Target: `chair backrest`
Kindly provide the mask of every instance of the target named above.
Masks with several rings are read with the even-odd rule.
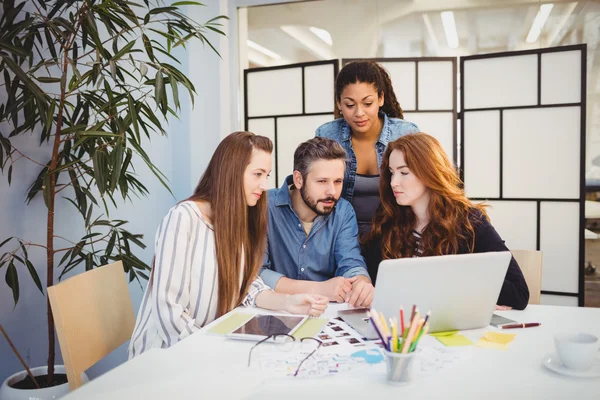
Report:
[[[534,250],[510,250],[519,265],[526,281],[530,293],[529,304],[540,304],[542,276],[542,252]]]
[[[48,294],[70,389],[73,390],[82,385],[81,375],[84,371],[131,338],[135,322],[135,318],[122,263],[118,261],[83,273],[48,288]]]

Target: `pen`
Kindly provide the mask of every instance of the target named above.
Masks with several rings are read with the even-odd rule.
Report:
[[[525,328],[541,326],[541,323],[537,322],[534,322],[530,323],[522,323],[505,325],[501,325],[500,328],[502,329],[506,329]]]

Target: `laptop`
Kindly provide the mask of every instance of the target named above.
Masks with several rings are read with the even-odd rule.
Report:
[[[380,262],[372,307],[379,312],[383,312],[386,318],[394,317],[398,320],[400,305],[404,307],[405,324],[410,318],[412,304],[417,305],[422,316],[431,310],[432,314],[429,320],[430,327],[429,332],[474,329],[489,325],[511,258],[510,251],[409,258],[386,260]],[[338,316],[364,337],[368,339],[378,339],[377,335],[366,315],[367,309],[338,310]]]

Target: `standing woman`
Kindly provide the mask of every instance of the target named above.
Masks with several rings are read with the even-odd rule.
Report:
[[[424,133],[405,136],[389,144],[382,161],[380,186],[381,206],[374,217],[372,230],[364,239],[364,254],[370,276],[375,284],[379,264],[382,259],[503,251],[508,250],[500,236],[491,224],[483,206],[474,204],[465,196],[459,176],[437,139]],[[516,260],[512,257],[496,304],[523,310],[529,301],[529,290]]]
[[[303,294],[291,295],[276,293],[266,286],[258,275],[266,246],[267,222],[267,201],[263,193],[267,187],[267,177],[271,170],[272,142],[268,138],[247,132],[235,132],[226,137],[218,146],[193,195],[172,208],[162,222],[156,234],[154,263],[151,276],[143,298],[129,347],[129,359],[151,348],[166,348],[185,338],[220,316],[240,305],[253,306],[315,316],[320,315],[326,308],[328,300],[325,296]]]
[[[316,132],[316,136],[331,138],[339,142],[348,154],[342,197],[352,203],[357,216],[360,237],[370,230],[372,217],[379,204],[379,169],[383,153],[388,143],[406,134],[420,132],[416,124],[403,120],[403,113],[394,93],[390,77],[384,68],[374,61],[362,60],[346,64],[338,74],[335,84],[335,120],[319,127]]]

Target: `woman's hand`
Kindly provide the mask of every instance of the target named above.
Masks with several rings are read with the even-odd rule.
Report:
[[[319,316],[324,312],[328,305],[329,300],[326,296],[314,294],[297,294],[293,295],[288,295],[286,302],[285,310],[291,313],[313,316]]]
[[[497,304],[495,310],[499,311],[512,310],[512,307],[508,306],[498,305]]]

